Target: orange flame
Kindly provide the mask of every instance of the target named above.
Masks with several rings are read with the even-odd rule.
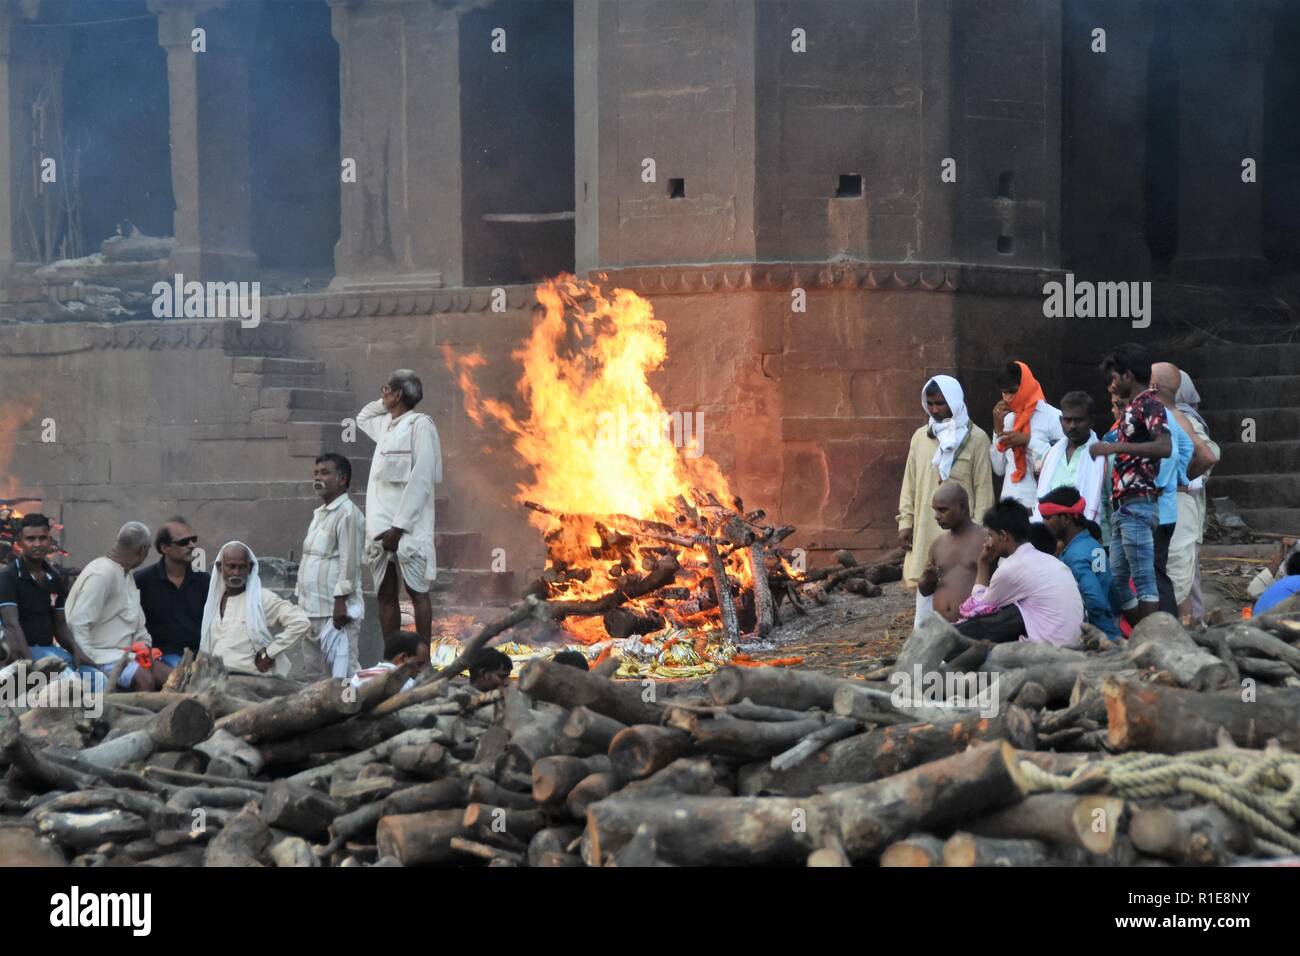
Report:
[[[734,499],[718,465],[704,454],[699,415],[694,429],[681,427],[682,413],[669,414],[648,379],[667,359],[666,327],[646,300],[624,288],[605,295],[597,284],[563,274],[536,287],[538,306],[530,338],[513,355],[524,368],[517,387],[528,414],[522,421],[506,403],[483,398],[473,376],[486,362],[480,354],[457,356],[444,345],[444,358],[463,390],[467,415],[479,426],[490,417],[512,437],[515,449],[529,469],[530,478],[517,486],[517,500],[542,506],[529,517],[545,533],[551,559],[570,568],[590,569],[591,575],[580,580],[565,578],[556,589],[563,598],[588,598],[610,591],[612,578],[645,571],[664,548],[663,541],[638,536],[637,519],[673,526],[679,513],[678,498],[690,503],[709,493],[729,507]],[[709,575],[702,548],[683,548],[679,583],[688,587]],[[565,625],[585,643],[602,639],[599,622],[570,620]],[[729,557],[729,568],[744,584],[752,580],[748,552],[741,548]],[[656,603],[654,599],[628,605],[644,611]]]

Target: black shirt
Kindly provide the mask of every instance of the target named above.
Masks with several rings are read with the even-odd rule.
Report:
[[[199,648],[202,618],[209,588],[210,574],[188,568],[183,584],[178,588],[167,578],[164,559],[160,559],[157,563],[136,571],[134,575],[152,644],[166,654],[181,654],[187,647],[197,653]]]
[[[46,577],[44,583],[37,582],[19,558],[15,558],[0,571],[0,606],[16,606],[20,625],[29,646],[55,646],[55,614],[62,615],[68,589],[64,576],[47,562],[43,562]]]

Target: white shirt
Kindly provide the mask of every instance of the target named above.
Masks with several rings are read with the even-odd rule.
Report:
[[[1074,469],[1073,485],[1085,500],[1084,517],[1095,522],[1102,512],[1104,501],[1109,499],[1109,488],[1105,487],[1106,461],[1104,456],[1092,457],[1088,452],[1088,448],[1099,440],[1091,430],[1087,442],[1075,451],[1073,458],[1067,463],[1065,457],[1069,442],[1068,438],[1062,438],[1053,445],[1041,466],[1036,492],[1039,500],[1062,483],[1058,478],[1059,473]],[[1041,521],[1042,517],[1036,503],[1031,516],[1033,521]]]
[[[1054,443],[1065,437],[1060,425],[1060,411],[1041,399],[1031,417],[1029,441],[1025,447],[1027,463],[1025,474],[1019,482],[1012,482],[1011,477],[1015,471],[1015,448],[1009,448],[1004,452],[998,450],[998,437],[993,435],[990,450],[991,463],[994,474],[1005,477],[1000,496],[1002,500],[1011,499],[1019,501],[1033,514],[1036,508],[1037,490],[1037,478],[1045,458]],[[1008,412],[1004,418],[1003,431],[1009,431],[1015,425],[1015,412]]]
[[[228,670],[257,674],[255,659],[258,650],[251,638],[247,620],[247,592],[227,596],[223,615],[219,606],[213,617],[211,635],[211,653],[221,658]],[[272,637],[271,643],[266,649],[268,655],[274,659],[274,673],[282,676],[289,670],[289,663],[282,653],[310,632],[310,622],[305,612],[291,602],[279,597],[269,589],[263,588],[260,593],[262,606],[268,628],[282,628],[281,633]]]
[[[323,504],[316,509],[304,539],[295,592],[298,604],[310,617],[325,617],[333,614],[334,597],[348,597],[361,590],[360,578],[365,539],[365,516],[345,492],[328,504]]]
[[[134,576],[111,558],[104,556],[88,562],[73,585],[65,602],[65,617],[73,638],[84,653],[101,667],[115,664],[133,643],[142,642],[152,647]]]
[[[431,418],[412,409],[394,420],[379,400],[366,405],[357,415],[357,426],[377,443],[368,480],[366,506],[366,545],[391,528],[402,528],[404,548],[418,549],[426,558],[426,577],[431,581],[437,576],[434,550],[434,484],[442,480],[442,459],[438,432]]]

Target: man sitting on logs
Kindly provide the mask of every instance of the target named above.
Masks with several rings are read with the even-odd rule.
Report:
[[[508,685],[513,667],[513,663],[507,655],[494,648],[485,648],[477,653],[469,663],[468,669],[471,685],[480,692],[492,691]]]
[[[1036,549],[1029,541],[1031,512],[1020,502],[1005,498],[986,511],[983,521],[987,536],[977,563],[976,581],[970,597],[962,606],[963,620],[955,626],[959,632],[975,640],[996,643],[1018,640],[1066,647],[1078,644],[1083,617],[1083,604],[1072,574],[1061,561]],[[991,569],[999,561],[996,572]]]
[[[935,520],[943,532],[934,541],[930,548],[928,564],[918,584],[918,593],[932,600],[934,612],[948,621],[955,623],[959,618],[961,604],[969,597],[975,581],[977,563],[986,538],[982,530],[970,517],[968,493],[957,482],[945,482],[935,492],[930,502]]]
[[[201,630],[200,652],[219,656],[229,671],[254,674],[274,671],[279,676],[286,676],[290,663],[283,653],[309,633],[311,625],[307,614],[294,604],[261,587],[257,558],[247,545],[234,540],[221,548],[216,564],[217,573],[212,575]],[[279,636],[272,636],[272,627],[281,629]]]
[[[1111,576],[1107,568],[1107,553],[1101,542],[1101,529],[1095,522],[1087,518],[1088,504],[1076,488],[1066,485],[1056,488],[1039,499],[1039,510],[1044,523],[1064,546],[1059,558],[1069,569],[1074,577],[1084,604],[1086,620],[1102,631],[1113,641],[1120,641],[1122,634],[1110,602]]]
[[[149,553],[152,537],[148,527],[134,520],[122,526],[108,555],[96,558],[86,565],[68,593],[65,616],[74,643],[106,676],[116,675],[119,688],[151,692],[160,688],[170,673],[170,668],[152,657],[152,641],[147,628],[138,590],[132,572],[142,564]],[[127,661],[130,652],[144,655]]]

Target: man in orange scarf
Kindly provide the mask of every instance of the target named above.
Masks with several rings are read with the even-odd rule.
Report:
[[[990,451],[993,473],[1004,478],[1000,498],[1018,501],[1033,513],[1037,503],[1037,478],[1045,457],[1055,442],[1065,437],[1060,425],[1060,411],[1045,401],[1042,388],[1026,364],[1019,361],[1011,361],[998,375],[998,385],[1003,397],[993,409],[995,437]]]

